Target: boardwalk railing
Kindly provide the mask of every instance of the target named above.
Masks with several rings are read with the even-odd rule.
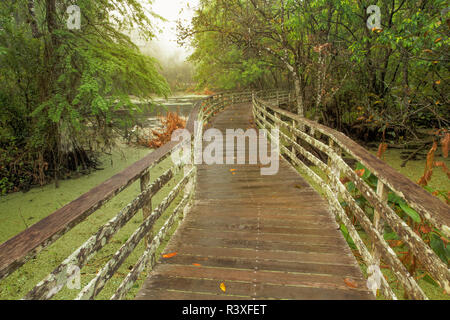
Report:
[[[177,142],[173,141],[156,150],[124,170],[4,243],[0,245],[0,287],[3,280],[19,269],[28,261],[37,256],[39,252],[52,244],[136,181],[140,180],[141,193],[129,204],[78,248],[30,291],[26,294],[25,299],[50,299],[63,289],[67,282],[73,279],[74,274],[82,268],[103,248],[107,245],[115,234],[124,226],[142,209],[143,221],[135,231],[106,264],[99,270],[94,278],[81,290],[76,299],[93,299],[97,296],[123,263],[144,239],[146,248],[143,254],[117,289],[111,299],[123,299],[146,267],[152,268],[156,262],[156,252],[161,243],[177,220],[181,218],[190,208],[196,180],[196,167],[191,165],[172,164],[170,168],[150,184],[150,175],[152,168],[169,158],[174,152],[178,151],[183,141]],[[196,126],[196,122],[205,123],[214,114],[228,105],[243,102],[252,102],[252,92],[234,93],[216,94],[196,103],[188,118],[187,129],[191,135],[202,136],[203,126]],[[177,176],[182,169],[185,175],[179,179],[166,197],[152,208],[152,197]],[[150,234],[155,223],[179,195],[182,199],[156,235]],[[268,91],[265,96],[272,98],[277,95],[275,91]]]
[[[422,221],[438,229],[445,237],[450,237],[450,207],[396,171],[343,134],[334,130],[280,108],[280,103],[285,103],[289,96],[278,93],[278,98],[272,96],[272,101],[256,95],[253,99],[254,118],[260,128],[272,129],[276,127],[280,129],[281,153],[292,164],[299,167],[304,173],[318,185],[325,195],[337,219],[344,224],[357,249],[368,269],[369,277],[373,277],[381,261],[389,267],[410,298],[415,299],[427,299],[426,295],[395,252],[384,238],[384,231],[389,228],[405,243],[422,265],[447,293],[450,293],[450,272],[448,267],[419,235],[401,219],[388,203],[388,192],[394,193],[402,199],[419,214]],[[361,176],[344,161],[343,154],[360,163],[377,178],[377,187],[373,188],[363,180]],[[344,176],[350,180],[373,209],[373,216],[369,216],[359,205],[341,180]],[[381,276],[378,281],[384,296],[393,299],[397,298],[385,277]],[[366,245],[346,212],[350,212],[364,230],[370,240],[371,245]]]

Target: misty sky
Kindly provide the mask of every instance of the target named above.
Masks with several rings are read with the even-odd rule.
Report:
[[[194,9],[198,4],[199,0],[153,0],[153,3],[150,7],[152,11],[158,14],[167,20],[166,22],[161,22],[160,20],[157,22],[158,28],[162,30],[162,33],[157,33],[157,38],[152,42],[157,42],[159,47],[172,55],[176,54],[180,56],[180,60],[184,60],[189,54],[188,48],[182,48],[177,45],[176,38],[177,40],[176,31],[176,21],[181,18],[185,23],[189,23],[194,13]],[[144,0],[141,0],[142,3],[148,3]]]

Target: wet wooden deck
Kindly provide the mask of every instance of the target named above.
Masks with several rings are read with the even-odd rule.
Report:
[[[194,206],[168,244],[165,253],[177,252],[174,257],[166,259],[162,258],[149,276],[136,298],[140,300],[177,299],[187,300],[240,299],[372,299],[358,265],[340,231],[326,201],[296,173],[286,160],[280,160],[280,170],[276,176],[261,176],[260,165],[203,165],[198,167],[198,181]],[[245,130],[252,126],[251,104],[231,106],[216,116],[212,126],[224,132],[226,128],[241,128]],[[359,286],[353,289],[346,284],[345,278],[351,279]],[[220,287],[221,282],[225,284],[225,293]],[[229,169],[236,169],[234,175]]]

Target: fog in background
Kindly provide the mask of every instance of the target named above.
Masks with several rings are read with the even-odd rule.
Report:
[[[191,22],[195,9],[198,4],[198,0],[154,0],[150,6],[146,0],[141,0],[144,7],[164,18],[167,21],[161,21],[160,19],[152,18],[154,22],[156,38],[149,42],[143,42],[135,32],[132,36],[133,40],[140,48],[142,52],[157,59],[160,63],[162,68],[161,72],[166,78],[170,85],[173,92],[186,90],[195,87],[193,79],[193,66],[185,60],[192,53],[192,48],[180,47],[177,43],[176,22],[181,19],[184,25]]]

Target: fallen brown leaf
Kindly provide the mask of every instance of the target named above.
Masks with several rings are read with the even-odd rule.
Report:
[[[173,253],[166,254],[161,257],[168,259],[166,258],[171,258],[177,255],[177,252],[173,252]]]
[[[358,288],[358,285],[355,280],[349,278],[345,278],[344,281],[347,286],[351,288]]]

